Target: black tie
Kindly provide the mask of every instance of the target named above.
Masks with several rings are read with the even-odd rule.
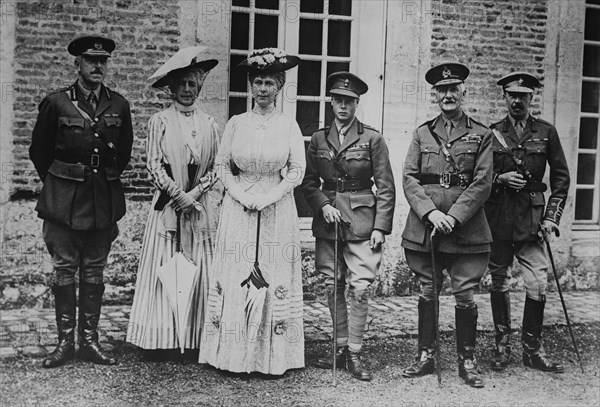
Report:
[[[97,99],[95,94],[92,90],[89,95],[88,97],[88,101],[94,112],[96,111],[97,105]]]

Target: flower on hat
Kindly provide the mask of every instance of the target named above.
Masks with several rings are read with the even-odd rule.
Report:
[[[272,64],[276,62],[283,63],[287,63],[287,54],[283,50],[276,48],[261,48],[263,49],[254,50],[248,59],[248,65],[255,67],[264,67]]]

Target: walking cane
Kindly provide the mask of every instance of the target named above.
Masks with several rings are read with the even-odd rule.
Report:
[[[572,341],[575,350],[581,369],[582,373],[585,373],[582,360],[576,342],[567,311],[566,304],[565,304],[559,280],[557,273],[552,251],[548,237],[544,236],[545,241],[548,254],[551,264],[553,273],[556,283],[561,302],[568,328]]]
[[[334,284],[333,303],[334,301],[333,310],[333,316],[332,320],[333,326],[333,365],[333,386],[336,387],[337,385],[336,381],[337,377],[337,296],[338,280],[337,276],[338,272],[338,243],[339,237],[338,233],[339,226],[338,221],[339,220],[335,219],[334,246]]]
[[[440,355],[439,336],[440,338],[439,327],[439,309],[438,286],[437,275],[436,271],[435,250],[435,236],[436,230],[434,226],[430,237],[431,243],[431,255],[432,275],[433,289],[434,293],[433,297],[434,313],[435,337],[435,364],[436,372],[438,380],[438,385],[441,386],[442,379],[441,374]]]

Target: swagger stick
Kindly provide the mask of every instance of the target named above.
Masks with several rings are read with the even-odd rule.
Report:
[[[338,271],[338,241],[339,237],[338,232],[339,225],[337,219],[335,219],[334,246],[334,275],[333,312],[332,322],[333,324],[333,347],[333,386],[336,387],[337,385],[336,381],[337,375],[337,293],[338,281],[337,277]]]
[[[438,380],[438,385],[441,386],[442,379],[441,374],[440,355],[439,336],[440,338],[439,329],[439,309],[438,286],[437,275],[436,271],[435,250],[436,250],[434,242],[435,242],[435,236],[436,230],[434,226],[430,237],[431,243],[431,260],[432,268],[433,296],[434,314],[435,336],[435,364],[436,372]]]
[[[581,369],[582,373],[585,373],[582,360],[576,342],[567,311],[566,304],[565,304],[559,280],[557,273],[552,251],[548,238],[544,237],[547,249],[548,254],[552,267],[554,277],[557,285],[557,289],[559,294],[567,325],[572,341]]]

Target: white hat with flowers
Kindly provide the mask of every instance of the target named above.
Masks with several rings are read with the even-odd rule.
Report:
[[[275,73],[284,71],[292,68],[298,65],[300,61],[299,57],[287,54],[285,51],[277,48],[264,48],[252,51],[248,58],[240,63],[238,67],[245,70],[249,73],[254,73],[258,74],[265,73]]]

